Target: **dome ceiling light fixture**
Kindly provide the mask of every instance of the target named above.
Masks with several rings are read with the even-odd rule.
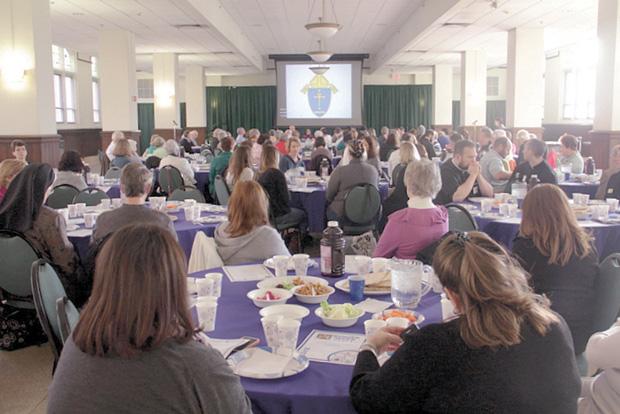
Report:
[[[325,0],[322,0],[322,10],[321,14],[318,18],[318,22],[310,22],[304,26],[311,34],[322,39],[327,39],[332,37],[341,29],[341,25],[338,24],[335,12],[334,5],[334,0],[330,0],[331,4],[332,11],[334,19],[334,22],[325,21],[326,14],[325,13]],[[312,17],[312,13],[316,0],[314,0],[310,9],[310,14],[309,19],[313,18]]]
[[[320,63],[324,63],[328,61],[333,55],[333,53],[323,50],[322,44],[322,40],[318,40],[319,46],[318,50],[305,53],[315,62]]]

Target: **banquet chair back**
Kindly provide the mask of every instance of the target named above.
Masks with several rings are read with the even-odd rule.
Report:
[[[194,188],[188,187],[190,188],[179,188],[174,190],[168,199],[168,200],[173,201],[183,201],[187,199],[192,199],[199,203],[205,203],[206,201],[202,193],[198,190]]]
[[[111,167],[105,174],[104,178],[107,179],[111,180],[112,179],[120,179],[121,173],[121,169],[117,167]]]
[[[56,209],[66,208],[69,204],[73,203],[74,199],[79,192],[77,188],[71,185],[65,184],[53,188],[52,192],[49,196],[46,202],[46,205],[51,208]]]
[[[617,172],[610,177],[605,192],[605,198],[613,198],[620,199],[620,172]]]
[[[88,206],[96,206],[100,204],[103,199],[109,199],[109,196],[103,191],[97,188],[90,187],[83,190],[78,193],[75,197],[72,203],[84,203]]]
[[[166,195],[170,195],[177,189],[184,187],[184,182],[181,174],[179,170],[175,167],[170,165],[166,165],[160,169],[159,176],[159,186],[162,193]]]
[[[448,204],[444,206],[448,210],[449,228],[450,231],[458,231],[462,232],[479,230],[476,222],[467,209],[460,205],[456,204]]]
[[[73,303],[66,296],[57,299],[56,304],[58,323],[60,330],[60,339],[64,346],[64,344],[79,321],[79,312]]]
[[[54,368],[62,350],[62,343],[56,305],[57,300],[66,296],[65,290],[57,274],[51,265],[41,258],[32,264],[31,273],[31,284],[36,312],[42,327],[49,340],[54,357]]]
[[[380,194],[376,187],[369,184],[353,187],[345,197],[344,204],[344,209],[345,217],[348,222],[343,223],[343,231],[345,235],[359,235],[369,231],[374,231],[379,217],[381,213],[381,199]]]
[[[615,322],[619,315],[620,309],[620,253],[614,253],[609,256],[600,264],[598,277],[596,283],[596,304],[593,317],[593,332],[603,331],[608,329]]]
[[[24,298],[21,300],[11,298],[6,300],[7,304],[18,308],[27,309],[35,309],[32,300],[32,290],[30,280],[32,263],[38,260],[40,256],[34,248],[25,238],[21,233],[8,230],[0,230],[0,270],[0,289],[8,293],[12,296]]]
[[[223,206],[227,206],[230,195],[230,191],[225,181],[221,175],[217,175],[215,178],[214,183],[215,190],[218,203]]]
[[[147,168],[150,169],[158,168],[160,164],[161,160],[159,157],[152,155],[148,157],[147,157],[144,163]]]

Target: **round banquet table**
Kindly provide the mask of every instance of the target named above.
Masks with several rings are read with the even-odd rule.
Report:
[[[599,185],[598,183],[592,183],[570,182],[563,182],[558,184],[566,194],[570,200],[571,196],[576,193],[589,194],[590,198],[594,198],[598,189]]]
[[[242,378],[241,383],[252,402],[254,414],[314,414],[324,412],[344,414],[356,413],[349,399],[349,386],[354,366],[340,365],[310,361],[309,367],[299,374],[287,378],[263,380]],[[246,296],[247,292],[256,288],[256,282],[239,282],[233,283],[224,275],[222,283],[222,295],[218,302],[215,331],[207,333],[210,337],[221,339],[235,339],[246,335],[259,338],[262,345],[266,344],[260,320],[259,310]],[[372,316],[368,313],[362,316],[355,325],[349,328],[337,329],[324,326],[320,319],[313,314],[318,305],[309,305],[300,303],[293,297],[286,303],[306,306],[310,311],[310,315],[303,319],[299,335],[298,346],[314,330],[321,330],[364,334],[363,322]],[[440,297],[432,291],[423,297],[416,310],[425,316],[424,324],[441,322],[441,312]],[[348,294],[337,290],[328,300],[332,304],[350,302]],[[220,268],[191,274],[195,277],[202,277],[205,273],[214,271],[221,272]],[[308,270],[309,275],[320,276],[320,272],[315,266]],[[389,295],[371,297],[381,300],[391,301]],[[325,278],[331,285],[341,279]]]
[[[221,222],[209,223],[195,223],[186,221],[184,217],[183,211],[169,214],[178,218],[173,224],[180,244],[188,260],[189,259],[195,236],[199,231],[203,231],[208,237],[213,237],[216,228]],[[86,233],[80,231],[85,229],[82,219],[79,228],[77,235],[74,231],[68,233],[69,239],[76,249],[82,259],[86,258],[89,250],[91,236],[92,232]],[[214,216],[218,216],[225,219],[226,213],[219,213],[203,212],[201,217]],[[69,220],[70,224],[73,221]]]
[[[510,250],[512,249],[513,242],[518,233],[521,220],[520,216],[513,218],[496,218],[482,217],[472,212],[480,230],[486,233],[492,238]],[[579,220],[580,226],[589,230],[595,239],[595,245],[598,253],[601,260],[608,256],[609,254],[620,251],[620,224],[607,224],[589,220]]]
[[[309,233],[321,233],[325,228],[326,223],[325,221],[326,217],[325,214],[327,205],[326,194],[326,187],[322,185],[310,186],[304,188],[289,186],[291,201],[290,206],[304,210],[307,214]],[[379,192],[383,202],[388,196],[389,183],[385,181],[379,181]]]

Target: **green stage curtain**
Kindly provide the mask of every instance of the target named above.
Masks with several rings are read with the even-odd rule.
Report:
[[[152,134],[154,127],[154,103],[138,103],[138,127],[141,132],[140,144],[140,153],[150,145],[150,138]]]
[[[456,101],[452,101],[452,111],[453,129],[456,130],[460,125],[460,102],[461,101],[457,100]]]
[[[274,127],[276,115],[276,86],[259,86],[257,87],[206,87],[207,113],[207,126],[209,130],[219,127],[234,133],[237,127],[252,128],[257,128],[262,131],[266,131]]]
[[[394,127],[403,127],[408,130],[422,124],[426,126],[431,126],[432,96],[432,85],[365,85],[364,90],[364,124],[368,127],[375,128],[378,132],[382,126]]]
[[[494,122],[497,117],[501,118],[505,125],[506,109],[506,100],[488,100],[486,107],[486,125],[490,128],[495,129]]]

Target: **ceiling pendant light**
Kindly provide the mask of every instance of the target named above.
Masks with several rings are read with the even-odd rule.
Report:
[[[306,30],[307,30],[312,34],[322,39],[327,39],[335,35],[342,27],[337,23],[333,2],[332,0],[332,9],[334,16],[335,22],[324,22],[325,14],[325,0],[322,0],[322,14],[318,18],[318,22],[311,22],[305,25]],[[313,7],[312,6],[310,10],[310,14],[311,16]]]
[[[319,45],[319,49],[315,51],[308,52],[306,53],[314,62],[321,63],[327,62],[333,55],[333,53],[326,51],[323,50],[322,45],[322,41],[320,40],[318,41]]]

